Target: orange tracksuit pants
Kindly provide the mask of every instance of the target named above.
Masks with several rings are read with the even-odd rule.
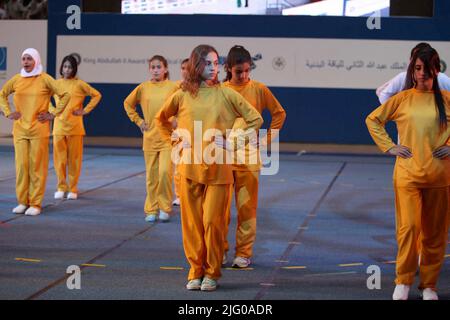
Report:
[[[32,139],[18,138],[14,137],[15,160],[16,176],[16,194],[19,205],[20,204],[41,208],[42,202],[45,194],[46,182],[48,172],[49,152],[49,137],[47,137]]]
[[[169,214],[172,210],[172,172],[171,149],[158,151],[144,151],[144,155],[146,167],[146,181],[147,193],[144,207],[144,211],[147,215],[154,214],[158,214],[159,208]]]
[[[190,266],[190,270],[188,276],[188,280],[197,279],[206,276],[213,279],[219,279],[221,275],[221,266],[224,246],[223,235],[225,224],[225,209],[228,201],[230,188],[230,184],[218,185],[209,185],[198,183],[181,176],[180,179],[180,196],[183,245],[186,257]]]
[[[57,176],[57,191],[78,193],[78,188],[77,188],[82,166],[83,148],[83,136],[81,135],[66,136],[58,135],[53,135],[53,155],[55,171]],[[66,171],[68,174],[68,184],[66,180]]]
[[[236,239],[235,256],[250,258],[253,254],[253,247],[256,237],[256,221],[258,198],[259,171],[233,171],[234,179],[235,200],[237,209],[237,222]],[[231,218],[231,210],[232,196],[230,196],[227,204],[226,215],[226,227],[224,235],[225,249],[226,253],[229,249],[229,244],[227,238],[228,231]],[[233,184],[230,188],[233,189]]]
[[[396,215],[396,230],[398,249],[396,271],[396,284],[412,285],[418,265],[418,244],[419,237],[421,242],[420,249],[421,261],[419,266],[420,274],[420,280],[419,289],[430,288],[436,290],[436,285],[444,259],[448,235],[449,195],[449,191],[450,187],[436,188],[396,188],[395,189]]]

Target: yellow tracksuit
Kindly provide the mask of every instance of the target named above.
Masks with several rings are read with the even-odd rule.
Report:
[[[224,244],[225,208],[228,201],[230,186],[233,182],[233,175],[231,165],[224,163],[210,162],[204,157],[204,153],[211,145],[211,139],[207,139],[205,133],[214,129],[218,130],[224,135],[226,129],[231,129],[236,118],[241,117],[245,119],[249,129],[258,129],[262,123],[262,116],[243,97],[233,90],[219,85],[209,87],[203,84],[199,89],[197,96],[193,97],[189,92],[179,90],[167,100],[162,109],[156,118],[156,122],[162,133],[166,138],[170,137],[172,128],[169,119],[177,114],[178,128],[189,132],[191,148],[183,149],[182,161],[179,165],[179,171],[181,176],[180,191],[181,213],[184,251],[191,268],[188,276],[189,280],[200,278],[205,275],[213,279],[218,279],[221,275],[221,264]],[[201,122],[201,130],[195,128],[195,122]],[[190,163],[184,160],[191,158]]]
[[[64,90],[70,93],[71,97],[68,105],[62,113],[54,119],[53,132],[53,151],[54,165],[57,177],[57,191],[78,193],[78,182],[81,171],[83,148],[83,136],[86,135],[83,122],[83,116],[78,116],[73,114],[74,110],[82,109],[87,114],[95,108],[101,99],[101,94],[87,83],[77,78],[70,79],[60,79],[56,81]],[[92,97],[90,101],[83,109],[83,104],[86,96]],[[68,184],[66,180],[66,171],[68,174]],[[55,97],[55,101],[58,101],[58,97]]]
[[[135,88],[124,101],[124,107],[128,116],[136,125],[141,126],[144,122],[150,127],[143,135],[143,149],[146,166],[146,182],[147,194],[144,208],[144,212],[148,215],[153,214],[157,214],[160,209],[168,213],[172,212],[172,167],[171,154],[172,144],[170,138],[163,137],[155,125],[154,119],[157,114],[168,97],[178,89],[177,85],[173,81],[165,80],[160,82],[156,82],[146,81]],[[136,105],[140,103],[144,118],[143,120],[136,111]]]
[[[250,258],[253,254],[253,246],[256,236],[256,223],[258,196],[258,191],[259,171],[261,166],[258,151],[258,163],[254,164],[234,164],[233,166],[235,199],[237,208],[237,220],[236,241],[235,256]],[[255,107],[260,114],[266,109],[270,112],[272,120],[270,127],[271,130],[280,130],[284,123],[286,116],[285,110],[267,87],[258,81],[251,80],[244,85],[234,85],[228,81],[222,84],[225,86],[233,89],[238,92],[249,102]],[[231,215],[230,211],[231,207],[232,197],[230,197],[227,206],[227,211],[225,237],[225,251],[228,251],[229,247],[227,237],[229,224],[231,219]],[[238,118],[232,129],[243,129],[246,125],[242,118]],[[250,152],[247,145],[246,151],[246,159],[250,159]],[[269,130],[267,139],[271,139],[271,134]],[[237,163],[237,157],[234,161]]]
[[[41,208],[42,201],[44,196],[48,169],[48,149],[50,130],[50,121],[42,123],[37,120],[38,113],[50,112],[55,115],[61,114],[70,99],[70,94],[58,85],[55,79],[45,73],[39,75],[31,77],[22,77],[19,73],[6,82],[0,93],[0,106],[7,117],[11,114],[8,97],[11,93],[15,93],[13,100],[16,111],[21,113],[20,119],[14,121],[13,130],[15,152],[16,174],[16,191],[18,203],[25,205]],[[51,110],[49,108],[50,99],[53,94],[59,95],[60,99],[56,108]]]
[[[366,122],[371,136],[382,151],[386,152],[395,145],[388,135],[384,127],[387,121],[395,121],[397,126],[401,143],[412,151],[412,158],[406,159],[397,156],[394,170],[393,179],[395,193],[396,215],[396,230],[398,246],[396,273],[396,283],[408,285],[413,284],[418,262],[418,248],[417,243],[420,235],[421,242],[420,289],[429,288],[436,289],[436,285],[443,262],[447,243],[449,204],[450,168],[450,158],[441,159],[433,158],[432,152],[442,146],[449,144],[450,124],[445,132],[439,132],[438,115],[433,92],[410,89],[397,94],[375,110],[367,117]],[[446,105],[447,124],[450,120],[450,92],[441,91]]]

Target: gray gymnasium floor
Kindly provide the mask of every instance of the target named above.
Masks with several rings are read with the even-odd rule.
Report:
[[[249,300],[316,300],[333,299],[355,300],[390,299],[394,286],[396,244],[394,234],[394,207],[391,175],[394,159],[382,156],[322,154],[281,154],[280,172],[274,176],[261,176],[257,239],[252,267],[246,270],[231,269],[229,264],[224,268],[219,289],[214,292],[188,292],[185,287],[188,266],[182,250],[179,208],[169,223],[145,223],[142,207],[145,196],[145,172],[143,156],[139,149],[111,148],[86,148],[80,185],[79,201],[55,201],[52,197],[55,186],[55,175],[51,162],[43,213],[38,218],[12,214],[11,210],[16,204],[14,185],[14,154],[11,147],[3,146],[0,151],[0,299],[110,299]],[[440,299],[450,299],[450,269],[449,246],[439,284]],[[66,271],[70,265],[81,266],[81,289],[68,290],[66,283],[68,275]],[[366,271],[373,264],[381,269],[381,289],[368,290],[367,281],[371,274]],[[236,214],[234,210],[229,239],[233,247]],[[412,300],[421,298],[415,286],[411,293]]]

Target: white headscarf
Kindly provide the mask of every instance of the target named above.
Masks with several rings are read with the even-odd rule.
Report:
[[[21,76],[24,77],[30,77],[38,75],[42,73],[43,72],[43,68],[41,62],[40,54],[39,53],[36,49],[32,48],[26,48],[28,49],[24,50],[21,57],[23,58],[24,55],[27,54],[31,56],[35,62],[35,64],[34,69],[30,72],[26,72],[24,68],[21,69]]]

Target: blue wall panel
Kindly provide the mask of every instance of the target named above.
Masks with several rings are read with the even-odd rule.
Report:
[[[371,90],[322,89],[300,88],[288,88],[272,87],[272,91],[286,109],[288,115],[285,126],[280,135],[280,140],[284,142],[338,143],[358,144],[363,143],[370,143],[371,139],[364,124],[365,117],[379,104],[375,93]],[[119,85],[113,84],[91,84],[103,93],[103,100],[93,112],[85,118],[86,129],[89,135],[96,136],[130,136],[137,137],[142,135],[134,123],[130,122],[123,108],[123,101],[136,85],[124,84]],[[270,115],[268,112],[263,114],[265,122],[262,128],[266,128],[270,121]],[[391,126],[390,133],[395,134]],[[351,99],[347,98],[351,95]]]

